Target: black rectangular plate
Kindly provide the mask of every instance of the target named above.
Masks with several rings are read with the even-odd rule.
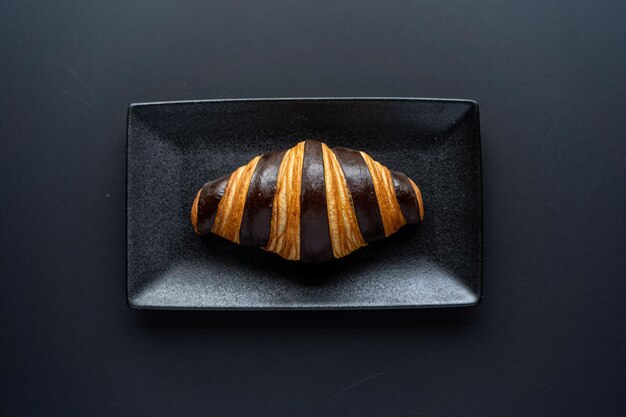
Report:
[[[332,99],[215,100],[210,101],[134,104],[129,107],[127,149],[127,292],[129,306],[136,308],[176,309],[293,309],[394,308],[475,305],[481,299],[482,241],[481,163],[478,106],[474,101],[430,99]],[[371,244],[342,259],[316,265],[287,261],[260,249],[239,246],[213,235],[197,236],[190,225],[189,211],[197,190],[206,181],[228,174],[254,157],[269,151],[286,149],[303,139],[319,139],[334,147],[341,146],[366,151],[375,159],[392,169],[406,173],[422,189],[426,212],[424,224],[405,227],[389,238]]]

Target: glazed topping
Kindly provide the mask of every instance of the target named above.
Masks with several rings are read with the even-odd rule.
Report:
[[[265,247],[269,241],[273,202],[276,188],[278,173],[285,151],[281,152],[274,152],[263,155],[257,164],[255,171],[251,179],[241,224],[240,233],[240,244],[259,247]]]
[[[328,211],[326,203],[327,199],[326,183],[324,175],[325,169],[324,160],[322,149],[323,144],[318,141],[308,140],[305,144],[301,196],[301,212],[300,225],[301,231],[300,254],[301,258],[316,262],[326,261],[333,258],[333,249],[330,236]]]

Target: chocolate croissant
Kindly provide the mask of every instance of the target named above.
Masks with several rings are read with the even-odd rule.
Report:
[[[231,174],[207,183],[198,191],[191,209],[191,222],[197,234],[214,233],[235,243],[263,248],[289,260],[320,262],[343,257],[370,242],[387,237],[406,224],[418,223],[423,220],[424,210],[421,194],[416,184],[403,173],[391,171],[364,152],[343,148],[331,149],[323,143],[313,140],[306,140],[285,151],[268,153],[254,158],[246,165],[240,167]]]

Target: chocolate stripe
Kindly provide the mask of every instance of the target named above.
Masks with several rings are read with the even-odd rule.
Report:
[[[403,215],[407,222],[407,223],[412,224],[419,222],[419,208],[416,196],[407,176],[401,172],[391,171],[396,198],[400,206]]]
[[[300,225],[300,260],[311,262],[320,262],[332,259],[333,255],[330,237],[324,177],[324,167],[321,142],[313,140],[306,140],[305,145],[302,176]]]
[[[251,178],[243,214],[240,230],[240,244],[259,247],[265,246],[269,239],[273,200],[276,189],[277,177],[278,171],[285,152],[285,151],[264,154],[258,162]]]
[[[202,188],[198,197],[197,216],[197,226],[196,231],[200,234],[206,234],[211,232],[216,215],[218,206],[223,196],[230,177],[230,174],[213,181],[207,182]]]
[[[360,230],[364,240],[368,242],[381,239],[385,237],[384,229],[377,198],[376,197],[374,186],[369,170],[363,158],[358,151],[345,148],[334,148],[333,150],[342,168],[351,196]]]

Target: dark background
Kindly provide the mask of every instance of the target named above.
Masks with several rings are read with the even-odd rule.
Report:
[[[625,267],[626,145],[623,126],[626,115],[626,2],[536,1],[288,2],[79,1],[65,2],[2,1],[0,8],[0,317],[1,369],[0,414],[10,416],[109,416],[113,415],[190,416],[451,416],[455,415],[510,416],[617,416],[626,413]],[[393,96],[471,98],[480,103],[483,139],[485,263],[483,303],[477,308],[421,311],[228,313],[146,312],[129,310],[125,301],[125,135],[127,106],[132,102],[186,99],[313,96]]]

